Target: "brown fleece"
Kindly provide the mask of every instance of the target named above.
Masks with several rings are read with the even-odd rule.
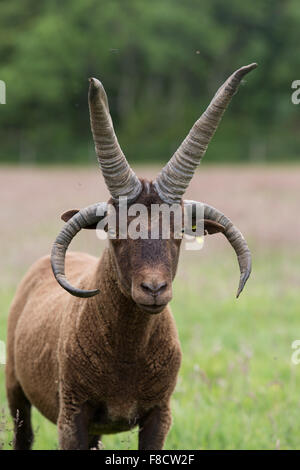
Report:
[[[139,449],[161,449],[171,424],[170,398],[175,386],[181,359],[181,350],[173,317],[167,303],[171,296],[171,283],[175,275],[180,247],[179,240],[111,240],[100,261],[84,253],[68,253],[66,259],[66,272],[72,284],[85,289],[100,288],[100,294],[88,299],[73,297],[59,286],[52,273],[48,256],[41,259],[33,265],[19,286],[11,310],[8,323],[8,348],[6,372],[7,394],[12,416],[20,421],[15,426],[14,448],[30,448],[33,439],[30,422],[30,406],[34,405],[47,418],[58,425],[60,449],[86,449],[95,444],[95,436],[123,431],[139,426]],[[143,305],[151,304],[151,296],[140,286],[144,279],[153,282],[164,279],[166,285],[156,300],[163,310],[158,314],[148,313],[132,299],[134,295]],[[151,187],[147,185],[137,202],[148,204],[161,202]]]

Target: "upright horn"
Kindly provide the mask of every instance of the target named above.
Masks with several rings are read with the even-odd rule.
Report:
[[[188,186],[190,181],[193,176],[196,169],[205,153],[209,143],[212,138],[231,99],[237,90],[242,78],[249,72],[257,67],[256,62],[239,69],[230,76],[217,92],[206,110],[194,125],[187,136],[168,163],[162,170],[154,182],[157,191],[162,200],[168,203],[179,203]]]
[[[90,78],[89,97],[89,103],[91,127],[98,161],[108,188],[114,200],[118,200],[119,196],[127,197],[129,201],[135,199],[140,193],[142,188],[141,183],[129,165],[121,149],[114,131],[113,125],[109,110],[107,95],[101,82],[94,78]]]

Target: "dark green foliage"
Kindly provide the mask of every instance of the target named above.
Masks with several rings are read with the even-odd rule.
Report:
[[[10,1],[0,3],[0,79],[7,83],[7,105],[0,105],[0,161],[55,163],[84,162],[94,160],[93,146],[89,128],[87,99],[88,77],[92,75],[102,80],[109,96],[111,111],[120,142],[130,161],[141,162],[166,161],[179,144],[225,78],[239,66],[255,61],[259,62],[259,68],[248,77],[246,85],[234,100],[209,150],[209,162],[284,160],[296,157],[300,139],[298,134],[300,107],[291,103],[291,81],[298,79],[300,60],[297,47],[300,13],[296,0],[253,0],[249,2],[214,0],[130,0],[73,0],[41,2],[37,0]]]

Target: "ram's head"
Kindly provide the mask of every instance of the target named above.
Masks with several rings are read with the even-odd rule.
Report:
[[[200,226],[204,234],[223,233],[236,252],[240,269],[240,280],[237,295],[241,292],[251,272],[251,255],[246,242],[241,233],[225,215],[207,204],[182,199],[191,179],[215,132],[224,112],[243,77],[258,65],[252,64],[241,68],[231,75],[217,92],[206,110],[198,120],[173,156],[154,181],[148,181],[138,178],[130,167],[117,141],[109,111],[106,93],[101,83],[94,78],[90,78],[89,101],[91,124],[97,157],[111,197],[109,203],[98,203],[81,210],[68,211],[62,217],[66,224],[58,236],[54,244],[51,258],[54,275],[61,286],[73,295],[81,297],[91,297],[101,292],[101,285],[94,290],[84,290],[71,286],[65,276],[65,253],[73,237],[83,228],[95,228],[100,226],[109,232],[110,251],[114,261],[120,287],[126,296],[130,296],[143,310],[153,313],[159,313],[172,298],[172,284],[176,271],[183,231],[196,234]],[[153,206],[172,209],[168,224],[167,236],[165,235],[163,213],[160,209],[153,214]],[[132,226],[138,229],[139,237],[132,236]],[[116,222],[110,223],[112,213]],[[138,212],[137,206],[145,208]],[[121,213],[125,214],[125,219],[120,218]]]

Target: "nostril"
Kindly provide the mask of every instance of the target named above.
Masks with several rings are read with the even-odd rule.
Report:
[[[156,295],[162,293],[165,289],[167,285],[167,283],[166,282],[162,282],[158,284],[155,284],[143,282],[142,281],[141,286],[145,292],[149,293],[147,294]]]
[[[148,293],[152,293],[153,291],[153,286],[150,284],[143,282],[142,281],[141,286],[145,292],[146,291]]]
[[[165,289],[167,287],[167,283],[165,282],[161,282],[163,283],[158,284],[157,288],[157,292],[162,293]]]
[[[150,290],[149,289],[147,284],[143,282],[141,284],[142,289],[146,291]]]

